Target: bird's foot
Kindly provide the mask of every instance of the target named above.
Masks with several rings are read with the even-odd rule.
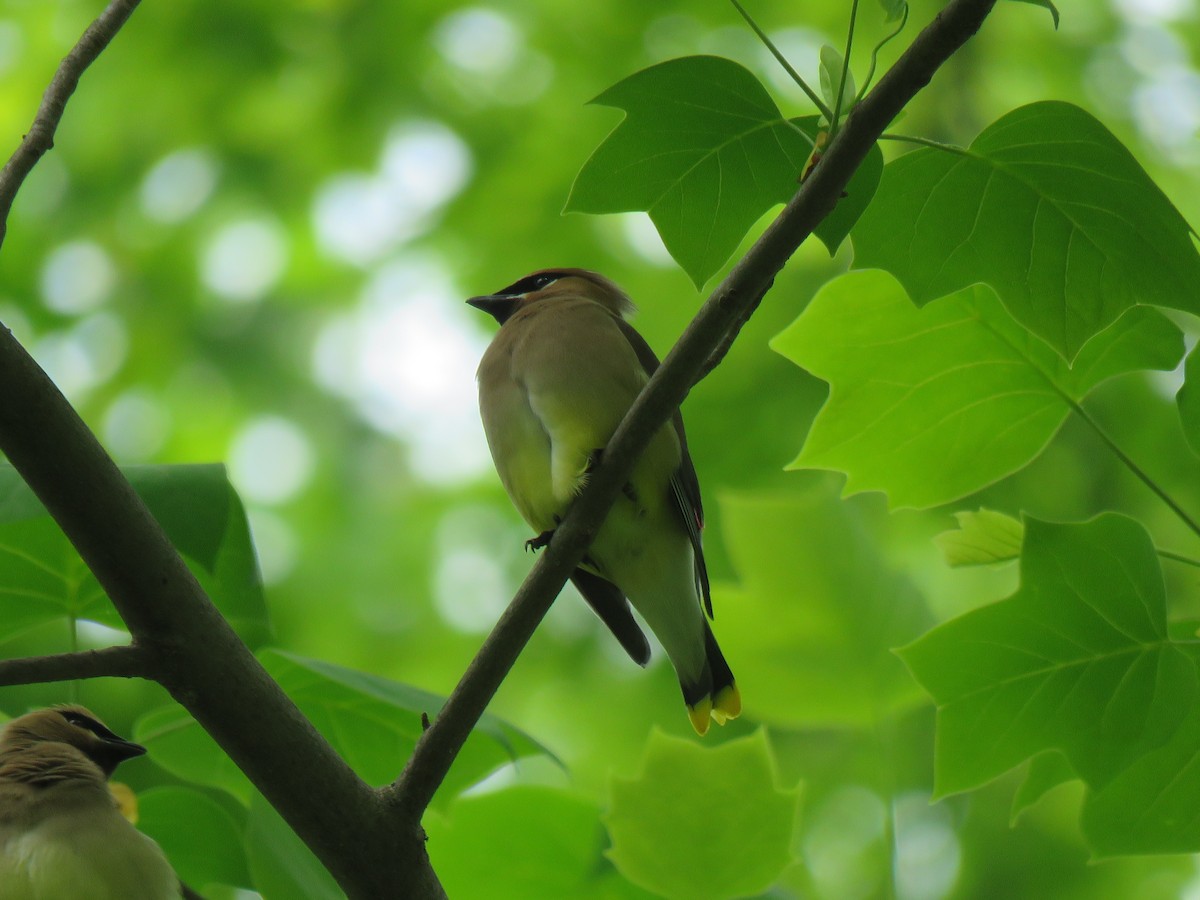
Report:
[[[526,551],[537,551],[549,545],[554,534],[554,530],[545,530],[535,537],[530,539],[525,542]]]

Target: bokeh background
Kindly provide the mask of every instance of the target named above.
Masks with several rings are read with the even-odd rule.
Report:
[[[645,215],[561,216],[574,175],[621,115],[586,102],[625,75],[673,56],[717,52],[756,71],[789,115],[811,109],[728,3],[714,2],[565,4],[551,0],[505,0],[477,5],[367,0],[145,0],[71,100],[55,144],[18,196],[0,259],[0,318],[36,356],[120,463],[224,462],[250,514],[277,646],[446,694],[529,568],[525,530],[492,471],[475,404],[474,369],[495,325],[462,302],[544,266],[586,266],[616,278],[640,304],[636,324],[661,357],[705,298],[672,263]],[[819,702],[820,680],[796,681],[796,714],[755,707],[752,677],[744,683],[748,716],[707,739],[718,743],[767,723],[784,785],[807,784],[793,868],[771,897],[1200,897],[1200,868],[1188,857],[1088,863],[1076,823],[1079,790],[1060,787],[1009,829],[1013,779],[930,807],[932,709],[917,696],[881,739]],[[1008,593],[1016,570],[949,572],[928,539],[953,524],[949,512],[891,512],[876,494],[838,503],[839,476],[786,471],[827,389],[767,347],[825,280],[849,264],[849,245],[834,260],[814,241],[799,251],[721,367],[694,390],[683,407],[710,517],[705,541],[718,588],[716,629],[736,670],[754,672],[755,636],[738,629],[738,541],[753,543],[755,503],[794,499],[836,517],[916,598],[929,623]],[[1200,14],[1193,0],[1061,0],[1058,32],[1044,9],[1006,1],[892,130],[964,144],[1004,111],[1043,98],[1065,99],[1088,108],[1125,141],[1190,221],[1199,222]],[[532,762],[507,778],[568,785],[604,805],[611,777],[636,773],[651,729],[689,735],[674,676],[659,652],[647,672],[636,668],[569,589],[553,609],[491,706],[558,754],[566,768]],[[955,508],[989,506],[1065,520],[1117,507],[1142,517],[1169,548],[1185,543],[1181,530],[1082,428],[1069,423],[1035,466]],[[0,0],[0,153],[16,147],[57,64],[102,5],[98,0]],[[1111,383],[1091,407],[1155,473],[1195,485],[1196,465],[1180,438],[1171,403],[1180,374]],[[821,44],[843,44],[848,2],[764,3],[746,5],[799,71],[814,78]],[[164,699],[155,685],[96,682],[74,688],[119,729]],[[864,1],[853,63],[861,83],[871,46],[887,31],[878,5]],[[0,709],[10,714],[66,698],[64,686],[0,689]],[[70,636],[47,627],[0,646],[4,657],[65,650]],[[880,55],[888,64],[941,4],[916,0],[909,28]],[[883,810],[892,803],[897,820],[896,885],[887,878]],[[807,595],[829,590],[797,571],[787,603],[802,616]],[[1167,569],[1181,603],[1196,595],[1195,573]],[[110,644],[121,635],[83,622],[82,645]],[[844,621],[837,640],[854,641],[857,623]],[[129,779],[155,781],[149,761]],[[852,579],[857,556],[835,560]]]

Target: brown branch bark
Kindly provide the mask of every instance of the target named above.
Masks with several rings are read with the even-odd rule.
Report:
[[[151,674],[150,662],[147,655],[135,644],[101,649],[45,656],[0,660],[0,686],[54,682],[97,677],[150,678]]]
[[[53,147],[54,135],[63,115],[66,103],[76,88],[83,73],[108,45],[139,4],[140,0],[112,0],[99,17],[90,25],[67,56],[63,59],[44,94],[33,123],[18,148],[0,171],[0,246],[5,238],[9,212],[20,186],[41,157]]]
[[[704,304],[634,404],[606,448],[603,460],[555,533],[554,540],[536,564],[429,729],[424,733],[403,773],[386,793],[398,816],[418,820],[482,712],[586,550],[640,454],[652,436],[678,408],[714,353],[731,341],[728,336],[744,322],[784,264],[834,206],[850,178],[885,128],[931,78],[938,68],[978,30],[997,0],[951,0],[853,112],[799,192]]]

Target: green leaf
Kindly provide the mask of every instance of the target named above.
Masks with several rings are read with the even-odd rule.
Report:
[[[379,677],[268,648],[257,654],[264,667],[346,761],[365,780],[378,786],[396,778],[422,731],[421,713],[434,717],[445,701],[441,696]],[[135,726],[135,740],[147,746],[153,760],[179,778],[224,790],[248,804],[254,791],[248,781],[182,707],[171,705],[142,717]],[[448,799],[505,764],[535,754],[553,756],[548,750],[521,731],[490,714],[483,715],[457,757],[437,796]]]
[[[1021,588],[1011,597],[948,622],[898,652],[938,705],[934,787],[938,797],[978,787],[1038,753],[1058,749],[1089,787],[1101,787],[1142,757],[1170,740],[1195,706],[1197,682],[1196,662],[1167,635],[1165,593],[1155,551],[1147,533],[1137,521],[1110,512],[1081,525],[1055,525],[1027,518],[1021,561]]]
[[[980,281],[994,288],[1012,315],[1070,361],[1089,339],[1109,326],[1136,304],[1160,305],[1200,314],[1200,262],[1188,224],[1124,146],[1090,114],[1068,103],[1040,102],[1012,111],[984,130],[966,152],[924,148],[898,158],[886,167],[877,195],[853,230],[857,268],[885,268],[899,279],[920,306]]]
[[[838,49],[827,44],[821,47],[819,72],[821,89],[824,99],[831,110],[839,108],[838,98],[841,87],[842,72],[844,65],[844,58]],[[850,103],[856,95],[852,74],[847,70],[847,84],[842,94],[841,111],[845,114]]]
[[[885,12],[885,21],[896,21],[903,17],[907,4],[907,0],[879,0],[880,4]]]
[[[1052,16],[1054,27],[1057,31],[1060,20],[1059,12],[1054,4],[1051,0],[1016,0],[1016,2],[1021,2],[1041,7],[1048,10]]]
[[[1190,714],[1169,742],[1148,752],[1085,799],[1081,820],[1084,834],[1094,854],[1100,857],[1134,854],[1195,853],[1200,850],[1200,731],[1200,704],[1193,704]],[[1200,654],[1194,644],[1186,648],[1193,667],[1200,663]],[[1169,682],[1163,686],[1168,690],[1173,686]]]
[[[1035,804],[1052,789],[1078,777],[1063,754],[1055,751],[1049,751],[1034,756],[1030,762],[1025,778],[1015,794],[1010,814],[1010,824],[1015,824],[1021,815]]]
[[[519,786],[480,795],[458,797],[444,816],[428,815],[423,819],[431,861],[449,896],[520,900],[533,897],[594,898],[604,870],[612,871],[602,855],[605,839],[596,804],[579,796],[545,786]]]
[[[986,509],[975,511],[961,511],[955,513],[959,528],[940,533],[933,540],[942,552],[948,565],[952,567],[983,565],[1009,561],[1019,557],[1023,534],[1023,525],[1019,520],[999,512]]]
[[[716,584],[717,608],[732,610],[713,625],[737,678],[748,716],[767,723],[794,727],[873,728],[882,716],[920,704],[923,695],[890,649],[919,635],[931,622],[922,598],[910,582],[889,567],[850,504],[840,502],[828,489],[813,490],[792,496],[724,496],[721,500],[723,531],[740,585]]]
[[[812,467],[847,472],[846,491],[884,490],[896,506],[928,507],[954,500],[1022,468],[1043,449],[1076,401],[1108,377],[1144,368],[1174,369],[1183,350],[1180,329],[1154,310],[1138,306],[1088,344],[1070,368],[1055,352],[1014,323],[987,287],[975,286],[916,309],[892,276],[878,270],[849,273],[826,284],[792,325],[771,342],[772,348],[831,384],[829,398],[817,416],[793,468]]]
[[[1185,436],[1193,452],[1200,456],[1200,343],[1187,356],[1184,369],[1184,383],[1177,392],[1176,401]]]
[[[138,795],[139,816],[138,827],[160,844],[181,880],[197,889],[211,883],[234,885],[246,888],[252,887],[245,857],[243,827],[225,808],[209,797],[190,787],[155,787]]]
[[[254,794],[254,788],[246,777],[182,706],[173,703],[141,716],[134,724],[133,740],[147,748],[150,759],[163,769],[179,778],[192,783],[222,790],[248,806]]]
[[[264,639],[268,630],[266,607],[244,510],[221,465],[189,465],[185,466],[134,466],[121,469],[227,619],[247,642],[255,645]],[[13,468],[0,465],[0,641],[15,636],[31,628],[71,618],[95,621],[116,628],[125,627],[113,606],[60,529]]]
[[[591,156],[578,175],[566,205],[566,211],[601,213],[647,210],[669,251],[699,288],[728,260],[752,225],[772,206],[787,202],[796,192],[816,134],[816,117],[788,121],[760,83],[747,69],[728,59],[698,55],[664,62],[632,75],[602,93],[592,102],[625,110],[627,117]],[[837,217],[816,232],[833,252],[872,197],[883,165],[877,147],[848,187]]]
[[[344,900],[344,895],[330,874],[267,801],[256,793],[251,803],[247,820],[245,843],[246,856],[255,887],[265,900]]]
[[[793,859],[790,848],[800,791],[780,789],[775,764],[764,731],[714,747],[667,736],[655,729],[649,740],[641,774],[633,779],[613,778],[610,811],[604,818],[613,842],[610,856],[620,872],[636,884],[666,897],[703,900],[753,895],[766,890]]]

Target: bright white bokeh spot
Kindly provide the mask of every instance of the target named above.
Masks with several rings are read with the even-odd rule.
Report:
[[[247,510],[247,518],[258,561],[263,583],[269,585],[279,583],[294,570],[298,556],[298,540],[292,527],[281,517],[270,511],[250,506]]]
[[[109,312],[96,312],[77,322],[71,331],[72,336],[78,341],[89,361],[93,384],[105,383],[119,372],[127,357],[129,342],[127,328],[119,317]]]
[[[437,550],[437,565],[434,575],[434,602],[439,615],[454,629],[467,633],[483,633],[490,630],[507,605],[512,586],[506,572],[507,565],[521,543],[504,518],[495,509],[481,506],[464,506],[450,510],[438,524],[435,539]]]
[[[1133,112],[1140,131],[1159,146],[1167,150],[1193,144],[1200,124],[1200,75],[1190,68],[1178,67],[1160,73],[1139,87],[1134,93]]]
[[[33,356],[68,399],[79,400],[88,392],[112,378],[120,370],[128,350],[128,335],[123,322],[117,316],[107,313],[97,313],[82,320],[70,329],[48,333],[34,344]]]
[[[107,449],[120,462],[141,462],[153,458],[164,445],[170,432],[171,418],[168,408],[146,388],[133,388],[123,393],[114,400],[105,413],[102,422],[102,431]]]
[[[47,258],[41,271],[41,291],[46,307],[57,313],[76,315],[94,310],[108,300],[116,283],[116,269],[107,252],[96,243],[89,241],[78,241],[60,245]]]
[[[413,121],[396,127],[387,136],[381,161],[382,175],[398,199],[425,213],[437,209],[459,193],[469,179],[473,166],[470,152],[464,141],[450,128],[436,121]]]
[[[1176,69],[1188,66],[1188,51],[1178,37],[1170,29],[1157,25],[1141,27],[1132,27],[1127,29],[1120,45],[1123,57],[1136,71],[1144,75],[1153,75],[1167,69]]]
[[[140,190],[141,209],[149,218],[166,223],[177,223],[187,218],[197,211],[210,196],[217,182],[218,168],[215,157],[208,151],[198,147],[174,152],[161,160],[145,175]]]
[[[957,881],[961,864],[961,847],[949,812],[944,805],[931,805],[928,794],[913,792],[900,795],[895,802],[895,875],[898,900],[940,900],[950,894]]]
[[[1180,18],[1194,9],[1196,0],[1112,0],[1114,9],[1129,22],[1170,21]]]
[[[95,649],[126,644],[130,641],[130,634],[123,629],[115,628],[96,622],[84,619],[74,622],[80,649]]]
[[[18,24],[9,20],[0,20],[0,76],[4,76],[15,69],[19,63],[24,49],[24,36]]]
[[[618,215],[624,239],[628,247],[641,259],[660,268],[672,267],[676,264],[665,246],[657,229],[649,215],[643,212],[631,212]]]
[[[287,261],[287,243],[284,230],[276,220],[265,218],[254,218],[235,222],[219,230],[206,245],[201,261],[201,274],[204,284],[221,297],[232,302],[248,302],[258,300],[276,284],[283,274]]]
[[[842,900],[858,900],[876,895],[881,875],[871,856],[881,854],[879,843],[883,836],[887,809],[881,798],[865,787],[850,785],[834,791],[812,817],[804,843],[804,857],[822,896],[838,897]]]
[[[375,428],[404,440],[411,450],[410,462],[417,473],[430,480],[444,483],[469,478],[488,468],[490,461],[478,415],[474,373],[488,341],[468,318],[469,308],[443,268],[428,261],[397,260],[380,268],[365,289],[356,310],[331,317],[319,334],[313,353],[314,376],[320,385],[352,402],[359,414]]]
[[[331,178],[318,189],[313,208],[313,219],[318,243],[331,254],[361,267],[373,262],[405,242],[429,230],[442,207],[460,192],[470,178],[473,162],[465,142],[447,126],[432,120],[413,120],[393,128],[384,142],[378,173],[342,173]]]
[[[308,438],[300,428],[288,420],[278,416],[263,416],[250,421],[235,435],[229,451],[228,462],[230,478],[241,496],[249,501],[265,504],[277,504],[292,499],[310,482],[315,466],[314,453]]]
[[[505,72],[512,68],[518,57],[524,42],[521,34],[511,19],[493,9],[482,7],[471,7],[454,12],[442,19],[434,29],[433,40],[435,46],[444,59],[453,66],[476,74],[493,75]]]

